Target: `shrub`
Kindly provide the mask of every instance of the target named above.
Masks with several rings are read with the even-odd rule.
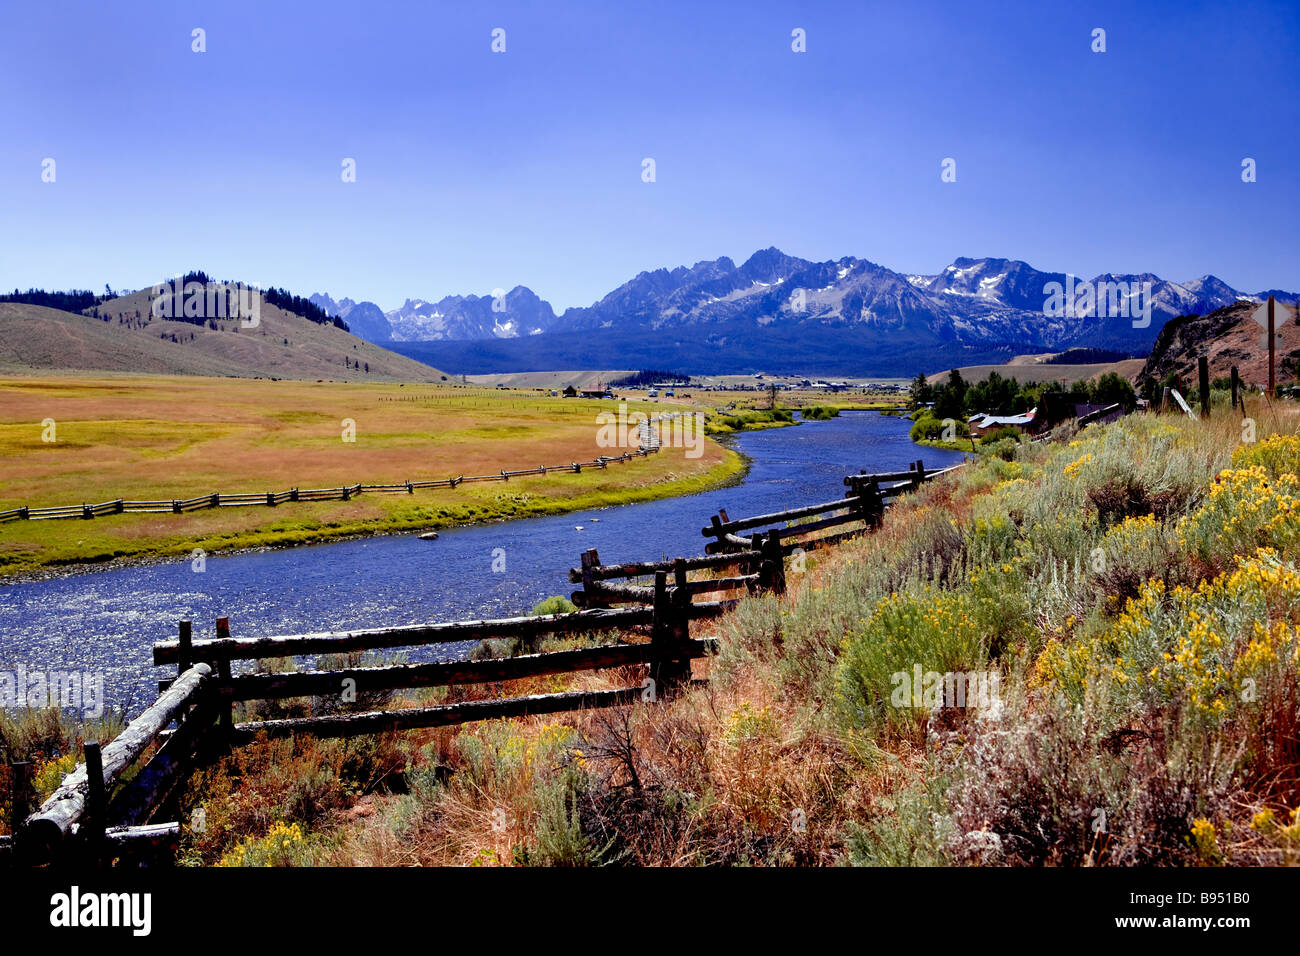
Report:
[[[839,406],[829,406],[815,405],[806,407],[802,411],[802,419],[806,421],[826,421],[838,416],[840,412]]]
[[[311,865],[313,846],[298,823],[288,824],[277,822],[263,837],[245,839],[225,854],[215,865],[221,867],[279,867]]]
[[[578,609],[568,598],[561,595],[554,595],[544,599],[533,607],[529,612],[529,616],[541,616],[572,613]]]
[[[1276,479],[1286,474],[1300,475],[1300,436],[1279,434],[1267,438],[1259,442],[1242,446],[1233,452],[1232,463],[1235,468],[1246,468],[1257,465],[1263,467],[1269,477]]]
[[[943,439],[950,420],[954,438],[963,438],[969,436],[969,428],[966,422],[960,418],[939,418],[932,414],[931,410],[927,409],[918,415],[909,433],[911,440],[916,441]]]
[[[1275,548],[1284,558],[1300,557],[1300,479],[1288,471],[1272,478],[1265,465],[1252,465],[1247,467],[1222,471],[1211,488],[1207,499],[1195,512],[1179,522],[1177,532],[1179,544],[1190,551],[1211,573],[1223,570],[1230,563],[1232,555],[1250,555],[1259,547]]]
[[[897,706],[890,700],[902,675],[910,689],[913,671],[918,665],[922,672],[964,672],[982,669],[987,658],[987,645],[976,608],[968,594],[937,592],[927,586],[914,593],[897,593],[880,600],[871,619],[846,635],[837,670],[839,709],[848,728],[875,729],[892,726],[905,731],[924,718],[924,711],[912,706]]]

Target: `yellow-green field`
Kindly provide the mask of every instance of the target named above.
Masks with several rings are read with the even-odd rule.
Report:
[[[564,464],[634,449],[598,446],[597,414],[617,408],[617,402],[554,398],[534,390],[500,390],[461,385],[329,383],[186,377],[61,376],[0,378],[0,510],[125,500],[184,499],[212,493],[261,492],[435,479]],[[700,458],[687,458],[680,447],[605,468],[417,491],[412,495],[367,494],[347,502],[286,503],[277,507],[223,508],[186,514],[125,514],[86,520],[13,521],[0,525],[0,575],[80,562],[306,542],[363,533],[432,528],[495,518],[545,514],[694,492],[736,476],[744,466],[739,456],[709,440]],[[637,402],[638,412],[681,411],[683,406]],[[348,421],[355,423],[355,441],[343,440]]]

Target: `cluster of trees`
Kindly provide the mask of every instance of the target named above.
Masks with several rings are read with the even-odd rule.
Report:
[[[10,302],[48,307],[73,312],[79,312],[97,305],[105,299],[88,290],[75,290],[48,292],[42,289],[28,289],[25,293],[15,288],[12,294],[0,295],[0,302]]]
[[[610,381],[608,387],[639,388],[645,387],[664,382],[679,382],[685,384],[691,381],[690,376],[680,373],[654,369],[644,369]]]
[[[267,303],[322,325],[333,325],[345,331],[350,330],[342,318],[329,316],[323,309],[308,299],[291,293],[284,289],[272,287],[263,292],[263,297]]]
[[[1129,353],[1097,348],[1076,347],[1057,354],[1046,359],[1044,364],[1074,365],[1079,364],[1104,364],[1120,361],[1130,357]]]
[[[1137,397],[1131,384],[1116,373],[1108,372],[1094,381],[1080,380],[1068,386],[1061,382],[1020,384],[1014,377],[1004,377],[994,370],[984,380],[971,384],[965,381],[958,370],[954,369],[944,384],[930,385],[924,375],[918,375],[911,384],[911,407],[917,409],[933,404],[929,411],[936,419],[951,418],[963,420],[974,414],[1015,415],[1043,404],[1045,397],[1059,395],[1063,401],[1108,405],[1120,403],[1131,409]]]

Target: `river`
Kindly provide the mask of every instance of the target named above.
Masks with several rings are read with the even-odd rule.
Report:
[[[415,535],[383,536],[287,549],[209,556],[201,574],[187,561],[92,570],[63,577],[0,586],[0,671],[70,670],[102,676],[107,703],[133,715],[153,700],[159,675],[150,661],[154,641],[175,638],[178,620],[193,620],[195,638],[211,637],[216,616],[228,616],[234,636],[260,636],[523,614],[545,597],[573,591],[566,574],[586,548],[597,548],[604,564],[701,554],[706,540],[699,532],[720,507],[733,519],[835,499],[844,493],[842,478],[851,471],[900,471],[920,457],[931,470],[959,461],[962,454],[915,446],[908,437],[910,421],[873,412],[845,412],[833,420],[739,434],[733,444],[753,462],[740,484],[699,494],[581,512],[444,530],[437,541],[420,541]],[[412,661],[464,655],[465,647],[422,648],[407,654]]]

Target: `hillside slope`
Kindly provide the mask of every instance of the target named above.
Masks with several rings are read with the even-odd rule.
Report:
[[[262,301],[257,328],[242,328],[239,319],[217,319],[201,322],[157,318],[151,314],[152,292],[146,289],[101,303],[91,316],[19,303],[0,303],[0,372],[50,369],[357,381],[440,381],[445,376],[438,370],[365,341],[335,326],[317,323]]]
[[[971,365],[956,369],[967,382],[983,381],[993,371],[1006,378],[1014,378],[1022,384],[1030,383],[1061,382],[1068,384],[1083,380],[1092,380],[1112,371],[1127,380],[1133,381],[1143,368],[1143,359],[1127,359],[1111,363],[1059,364],[1012,362],[1001,365]],[[932,384],[946,383],[952,370],[927,375],[927,381]]]
[[[1191,315],[1173,319],[1164,326],[1139,376],[1139,380],[1152,379],[1160,381],[1175,372],[1190,383],[1196,380],[1199,355],[1208,356],[1211,378],[1217,378],[1228,375],[1235,364],[1242,380],[1248,384],[1265,385],[1268,379],[1268,351],[1264,339],[1264,329],[1251,318],[1259,303],[1241,302],[1201,316]],[[1300,329],[1287,311],[1287,320],[1282,321],[1283,310],[1278,310],[1275,330],[1282,340],[1276,351],[1277,382],[1284,383],[1295,379],[1300,361]]]

